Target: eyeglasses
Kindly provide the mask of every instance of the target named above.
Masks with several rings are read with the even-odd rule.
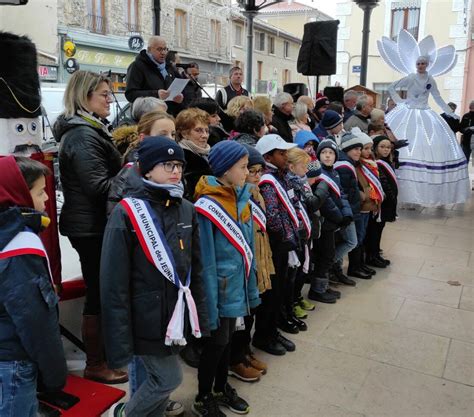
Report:
[[[94,93],[96,94],[103,97],[103,98],[108,99],[113,99],[113,93],[109,91],[110,92],[98,93]]]
[[[195,132],[202,135],[204,134],[208,135],[209,133],[209,129],[203,128],[193,128],[195,129],[191,129]]]
[[[264,171],[264,169],[260,168],[262,169],[256,169],[258,170],[253,169],[249,170],[249,176],[250,176],[254,177],[258,175],[262,175]]]
[[[166,47],[164,48],[157,47],[156,49],[155,47],[155,50],[161,53],[167,53],[169,50],[170,49]]]
[[[171,173],[174,171],[175,167],[179,173],[182,173],[183,171],[184,165],[183,163],[163,162],[158,164],[164,167],[165,172]]]

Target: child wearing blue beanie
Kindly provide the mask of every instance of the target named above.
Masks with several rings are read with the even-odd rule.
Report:
[[[192,407],[193,412],[199,416],[222,415],[217,406],[223,406],[239,414],[246,414],[250,411],[248,403],[240,397],[227,381],[229,369],[232,336],[236,326],[237,319],[246,316],[250,310],[258,306],[260,302],[256,279],[253,226],[250,204],[251,186],[247,183],[249,153],[244,146],[234,141],[221,141],[211,148],[209,155],[209,163],[214,176],[201,176],[194,193],[197,199],[195,204],[199,224],[201,245],[206,251],[206,256],[202,257],[203,273],[211,334],[204,345],[198,369],[198,394]]]

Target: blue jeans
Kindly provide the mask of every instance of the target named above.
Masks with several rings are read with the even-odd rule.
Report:
[[[128,366],[129,381],[130,397],[132,397],[138,389],[145,381],[147,377],[147,372],[142,360],[141,360],[140,356],[134,355],[132,360]]]
[[[37,367],[33,362],[27,361],[12,361],[0,362],[0,417],[37,417],[38,403],[36,395],[37,385]]]
[[[158,356],[145,355],[139,356],[146,371],[146,377],[125,407],[125,413],[127,417],[162,417],[166,409],[170,394],[181,384],[183,376],[180,364],[176,355]]]
[[[353,222],[343,229],[338,232],[340,237],[343,240],[337,244],[335,248],[335,263],[342,265],[343,257],[349,253],[353,249],[358,245],[358,241],[355,223]]]
[[[356,218],[355,223],[357,236],[358,246],[359,246],[363,245],[365,238],[367,230],[369,218],[371,214],[372,213],[360,213],[360,216]]]

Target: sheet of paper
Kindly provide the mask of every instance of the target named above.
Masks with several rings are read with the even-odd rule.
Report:
[[[169,97],[164,101],[172,101],[175,97],[181,93],[189,81],[189,79],[187,79],[175,78],[172,83],[169,87],[167,91],[171,92],[170,93]]]

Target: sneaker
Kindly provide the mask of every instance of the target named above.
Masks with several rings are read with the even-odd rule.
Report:
[[[166,417],[177,416],[182,415],[184,412],[184,406],[180,403],[176,401],[170,400],[169,400],[165,411],[165,415]]]
[[[308,311],[314,311],[316,307],[315,304],[312,303],[302,297],[298,300],[298,304],[303,310]]]
[[[247,382],[255,382],[259,381],[261,375],[260,371],[251,366],[250,362],[246,361],[229,367],[228,374],[242,381]]]
[[[312,290],[309,290],[308,294],[308,298],[312,300],[324,303],[332,304],[336,303],[337,299],[335,295],[331,294],[327,291],[323,293],[318,293]]]
[[[309,316],[308,315],[304,309],[298,304],[293,307],[293,311],[294,315],[297,319],[305,319]]]
[[[191,409],[194,414],[199,417],[226,417],[226,414],[222,412],[219,408],[218,404],[215,397],[211,392],[199,400],[196,398],[193,404]]]
[[[125,412],[124,412],[126,404],[127,403],[121,402],[114,404],[109,410],[108,417],[125,417]]]
[[[267,364],[260,360],[256,358],[253,352],[250,352],[246,357],[247,360],[253,368],[257,370],[263,375],[265,375],[268,369]]]
[[[237,414],[248,414],[250,409],[249,404],[245,400],[238,396],[237,391],[233,388],[227,383],[225,387],[223,392],[218,392],[214,393],[216,400],[218,405],[225,406],[233,412]]]
[[[338,299],[342,298],[341,297],[341,292],[339,291],[334,290],[330,288],[328,288],[326,292],[332,295],[333,295]]]

